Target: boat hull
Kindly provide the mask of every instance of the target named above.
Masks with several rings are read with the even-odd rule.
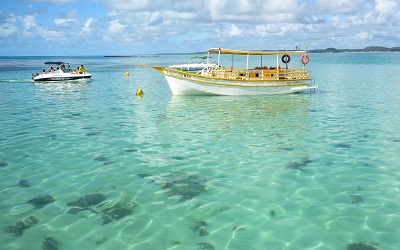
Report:
[[[256,81],[230,80],[225,79],[223,80],[219,80],[214,78],[208,77],[195,76],[191,74],[175,74],[177,75],[170,74],[166,69],[161,73],[163,73],[167,81],[173,95],[237,95],[235,96],[244,95],[269,95],[284,94],[300,92],[317,88],[317,86],[311,86],[311,79],[298,80],[288,80],[264,81],[260,80]]]
[[[35,82],[44,81],[68,81],[72,80],[89,79],[91,78],[92,74],[88,73],[84,74],[80,74],[62,73],[49,73],[47,74],[43,74],[33,77],[33,79]]]

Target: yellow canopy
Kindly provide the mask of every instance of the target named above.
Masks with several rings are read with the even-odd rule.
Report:
[[[209,54],[210,53],[230,54],[245,55],[265,55],[290,54],[303,54],[307,52],[305,51],[297,51],[299,50],[293,51],[250,51],[238,50],[234,50],[219,48],[212,48],[208,49]]]

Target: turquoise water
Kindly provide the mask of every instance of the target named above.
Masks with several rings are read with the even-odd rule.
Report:
[[[48,57],[28,57],[0,58],[0,220],[1,224],[0,243],[4,249],[253,249],[350,249],[355,243],[380,249],[400,249],[400,168],[400,108],[398,98],[400,91],[400,53],[368,53],[363,54],[312,54],[308,69],[319,87],[315,94],[245,97],[184,97],[172,96],[166,82],[160,73],[141,64],[169,65],[189,61],[190,55],[169,55],[121,58],[89,57],[52,58]],[[92,80],[67,83],[35,83],[30,80],[31,73],[41,71],[43,63],[49,60],[63,60],[73,65],[84,64],[86,69],[93,74]],[[134,94],[140,87],[146,93],[140,97]]]

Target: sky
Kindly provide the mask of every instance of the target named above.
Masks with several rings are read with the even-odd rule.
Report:
[[[0,56],[50,56],[113,55],[143,55],[147,54],[203,52],[210,48],[218,47],[231,49],[256,50],[294,49],[297,44],[301,49],[350,48],[364,48],[368,46],[400,47],[400,0],[79,0],[2,0],[0,7]]]

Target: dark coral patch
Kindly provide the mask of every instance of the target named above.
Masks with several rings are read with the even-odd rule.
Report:
[[[347,245],[347,250],[377,250],[379,249],[375,247],[375,246],[360,242],[358,243],[352,243]]]
[[[36,217],[32,216],[29,216],[29,217],[25,219],[22,221],[17,222],[15,226],[8,226],[4,227],[4,232],[8,233],[12,233],[17,237],[19,237],[23,235],[24,230],[25,230],[33,226],[33,225],[38,223],[39,221]]]
[[[150,176],[152,175],[144,173],[140,173],[136,175],[141,178],[142,178],[142,179],[146,177]]]
[[[27,202],[29,204],[33,205],[35,209],[38,209],[43,207],[48,204],[53,203],[55,201],[53,197],[50,195],[46,194],[35,198]]]
[[[106,157],[104,156],[98,156],[100,157],[96,157],[95,160],[97,161],[106,162],[110,160]]]
[[[312,159],[311,161],[307,155],[306,157],[302,158],[300,162],[295,162],[291,161],[287,163],[286,168],[294,169],[297,170],[304,171],[304,169],[308,164],[312,162]]]
[[[337,148],[350,148],[353,146],[351,144],[345,143],[339,143],[334,146]]]
[[[195,222],[193,226],[189,228],[193,231],[196,232],[201,228],[206,226],[207,224],[206,222],[202,221],[197,221],[199,222]]]
[[[362,200],[362,196],[358,195],[348,195],[351,197],[352,203],[364,203],[363,198]]]
[[[61,243],[53,237],[46,237],[42,242],[41,250],[55,250],[59,249],[58,245]]]
[[[133,213],[133,209],[138,206],[135,202],[131,202],[132,205],[126,206],[124,206],[119,203],[115,204],[114,206],[103,210],[102,213],[103,214],[102,217],[103,221],[102,225],[108,224],[114,220],[118,220],[124,217]]]
[[[0,167],[4,167],[8,166],[8,163],[6,162],[0,162]]]
[[[129,148],[124,150],[126,151],[124,152],[134,152],[139,151],[137,149],[133,148]]]
[[[171,196],[181,196],[180,201],[184,201],[189,200],[199,195],[203,192],[205,192],[205,178],[198,176],[187,176],[186,178],[178,179],[180,180],[175,180],[168,182],[164,185],[162,189],[170,189]]]
[[[175,160],[183,160],[186,158],[179,156],[172,156],[171,158]]]
[[[206,250],[215,250],[214,246],[209,243],[205,242],[202,242],[197,244],[197,249]]]
[[[86,133],[86,136],[97,136],[103,134],[100,132],[90,132]]]
[[[17,185],[17,186],[22,187],[30,187],[30,185],[28,181],[29,180],[23,179],[19,181]]]
[[[94,193],[95,194],[90,194],[83,197],[73,202],[67,203],[68,206],[77,206],[82,208],[86,208],[90,206],[95,205],[106,199],[106,196],[102,194]]]

